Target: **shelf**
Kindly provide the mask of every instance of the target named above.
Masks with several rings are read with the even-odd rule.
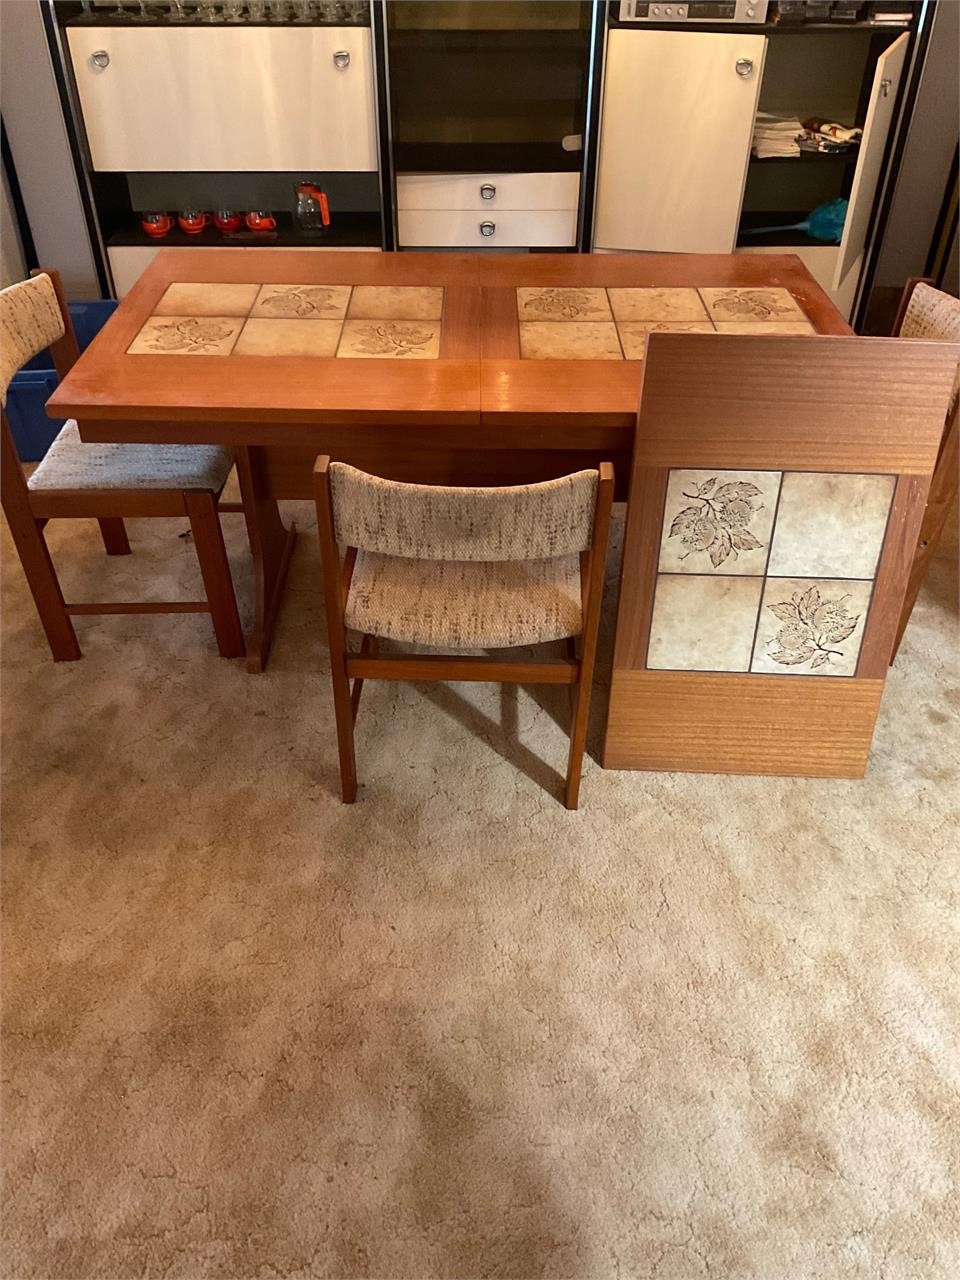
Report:
[[[855,164],[859,155],[859,148],[855,148],[850,151],[838,153],[807,151],[800,151],[797,156],[779,156],[760,158],[751,153],[750,160],[751,165],[791,165],[795,167],[801,165],[834,163],[838,165]]]
[[[580,172],[583,161],[583,151],[565,151],[559,143],[523,142],[483,143],[464,142],[446,143],[406,142],[395,137],[393,145],[395,170],[404,173],[477,173]]]
[[[333,213],[330,227],[322,235],[305,235],[294,229],[292,214],[277,213],[278,227],[274,232],[254,232],[245,230],[234,235],[224,235],[210,225],[198,234],[188,235],[177,226],[160,238],[149,237],[137,223],[126,226],[109,235],[106,241],[107,247],[150,246],[176,248],[216,247],[223,248],[237,247],[356,248],[380,248],[382,236],[380,213],[352,212]]]
[[[646,29],[665,31],[693,31],[703,33],[727,32],[732,34],[787,35],[801,35],[810,33],[837,32],[871,32],[888,31],[899,33],[913,29],[913,22],[876,22],[787,24],[714,22],[716,23],[684,22],[663,23],[645,22],[611,22],[611,28],[639,31]]]
[[[836,249],[837,245],[810,237],[806,232],[798,230],[776,230],[759,234],[745,234],[751,226],[769,226],[777,224],[786,225],[804,220],[809,212],[799,211],[765,211],[763,212],[745,212],[742,216],[737,241],[737,248],[786,247],[831,248]]]

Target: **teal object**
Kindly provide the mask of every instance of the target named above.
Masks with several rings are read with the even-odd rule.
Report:
[[[815,208],[806,219],[795,224],[746,229],[742,231],[741,235],[754,235],[787,230],[803,230],[812,238],[826,243],[840,244],[848,207],[848,199],[838,198]]]

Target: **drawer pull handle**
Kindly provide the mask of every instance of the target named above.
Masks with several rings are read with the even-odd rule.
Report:
[[[496,226],[494,222],[490,221],[484,221],[479,224],[479,229],[482,236],[486,237],[490,237],[495,234]]]
[[[350,53],[344,49],[333,54],[333,62],[336,68],[340,70],[348,68],[350,64]]]
[[[736,61],[735,66],[735,70],[737,75],[742,78],[749,78],[754,69],[754,63],[752,59],[742,58]]]
[[[110,62],[110,54],[105,50],[97,50],[91,54],[91,61],[95,67],[102,70],[107,68]]]
[[[480,186],[480,194],[482,199],[486,201],[494,199],[496,195],[496,185],[489,183],[485,183]]]

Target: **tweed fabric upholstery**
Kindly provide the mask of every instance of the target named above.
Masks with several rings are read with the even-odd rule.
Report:
[[[92,490],[208,490],[219,492],[226,480],[233,462],[232,450],[223,446],[187,445],[88,444],[81,441],[76,420],[66,422],[45,456],[27,482],[31,490],[87,489]]]
[[[900,336],[906,338],[919,338],[946,341],[960,344],[960,300],[924,283],[920,283],[915,286],[908,302],[901,325]],[[951,408],[960,390],[960,361],[954,382],[951,397]]]
[[[64,324],[57,297],[50,276],[43,274],[0,290],[0,396],[5,406],[10,380],[26,362],[64,336]]]
[[[498,648],[534,644],[579,634],[582,628],[579,556],[496,562],[421,560],[358,551],[345,610],[345,623],[351,629],[395,640],[448,649]]]
[[[586,550],[590,546],[599,473],[589,469],[558,479],[530,485],[487,488],[458,488],[400,483],[375,477],[342,463],[330,463],[330,478],[336,536],[340,543],[383,555],[428,560],[501,562],[567,556]]]

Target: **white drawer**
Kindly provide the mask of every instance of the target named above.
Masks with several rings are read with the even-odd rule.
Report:
[[[576,243],[577,210],[401,210],[397,211],[400,247],[570,247]],[[493,229],[484,235],[484,227]]]
[[[440,210],[477,209],[534,210],[539,209],[576,210],[579,202],[579,172],[538,173],[402,174],[397,175],[397,204],[399,210],[434,209]]]

